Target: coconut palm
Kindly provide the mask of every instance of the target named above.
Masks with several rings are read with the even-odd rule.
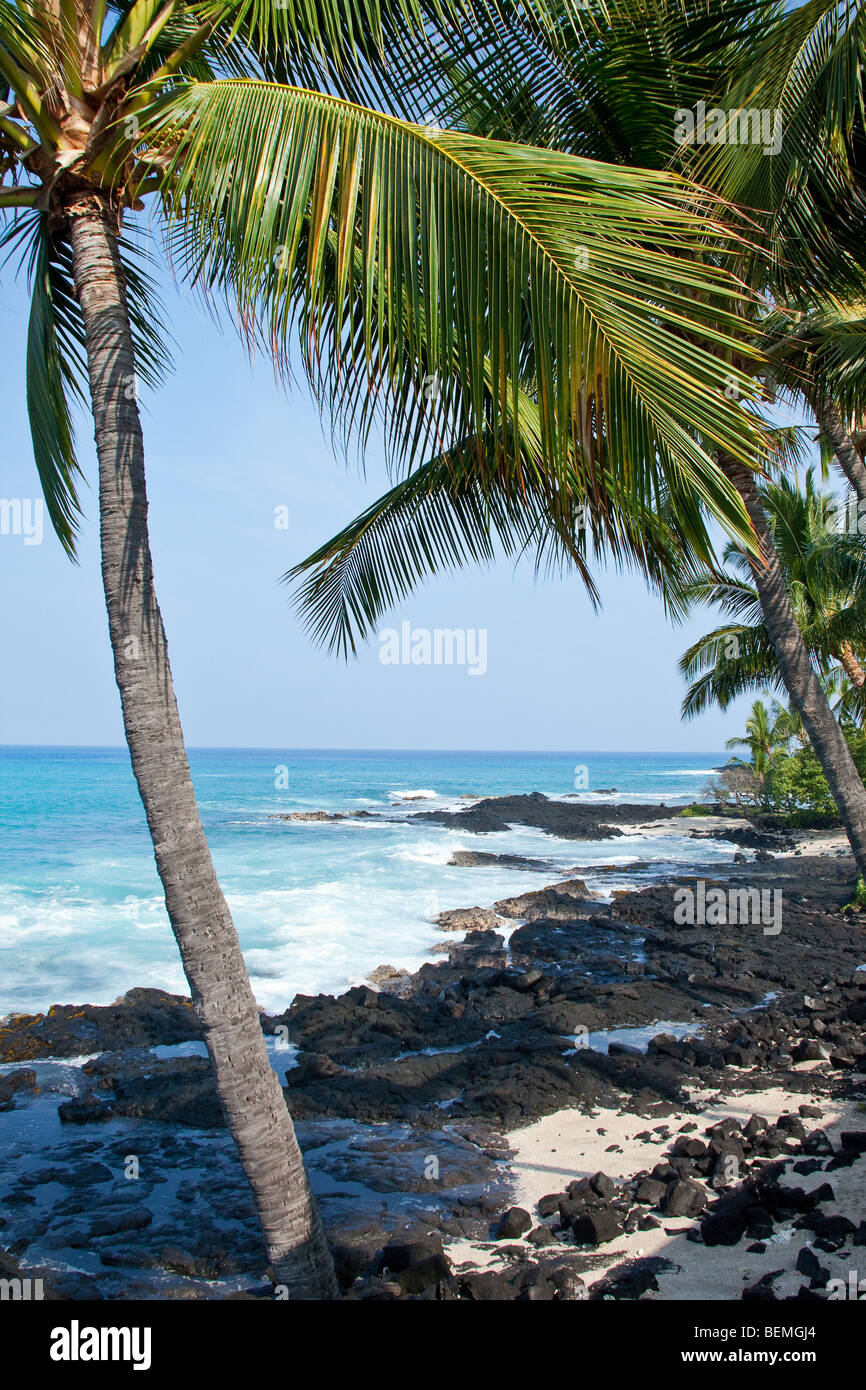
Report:
[[[835,497],[816,488],[814,469],[807,469],[802,487],[788,477],[761,487],[760,496],[797,619],[817,672],[826,686],[835,683],[839,667],[851,686],[863,691],[866,682],[866,579],[864,539],[838,530],[839,509]],[[691,682],[682,706],[684,717],[695,717],[714,702],[724,709],[742,693],[766,687],[784,689],[784,684],[762,612],[748,556],[733,543],[725,549],[725,571],[685,586],[681,597],[687,608],[703,603],[721,609],[731,620],[692,643],[679,662],[682,675]]]
[[[778,753],[786,750],[791,740],[791,718],[787,710],[774,702],[769,709],[762,700],[755,700],[751,707],[751,712],[745,723],[744,736],[728,739],[725,744],[726,749],[747,748],[751,757],[747,760],[736,757],[730,760],[733,765],[747,766],[762,782],[766,778]]]
[[[294,340],[315,390],[347,437],[365,439],[380,426],[396,456],[408,462],[434,453],[481,490],[519,481],[570,553],[575,508],[611,489],[635,498],[635,516],[672,497],[678,529],[700,541],[704,505],[749,543],[743,507],[710,455],[724,447],[748,466],[760,444],[754,423],[725,396],[718,352],[734,351],[734,285],[704,249],[725,238],[715,203],[665,173],[632,171],[420,124],[467,22],[487,13],[484,0],[322,0],[314,6],[282,0],[0,0],[0,208],[6,221],[3,243],[29,273],[31,304],[27,352],[27,401],[37,468],[54,531],[72,556],[80,510],[72,410],[77,399],[93,413],[98,463],[102,575],[125,732],[171,921],[214,1068],[217,1088],[255,1198],[274,1276],[290,1297],[335,1295],[333,1271],[283,1095],[268,1060],[237,934],[215,874],[194,796],[154,585],[137,380],[157,383],[167,364],[166,337],[152,283],[136,249],[137,213],[145,208],[166,231],[166,249],[179,278],[229,303],[250,346],[262,344],[286,372]],[[685,294],[696,296],[688,340],[681,335]],[[639,550],[671,544],[661,521]],[[491,0],[489,25],[501,29],[505,12]]]
[[[843,289],[862,301],[866,171],[862,65],[866,38],[866,10],[860,0],[807,0],[794,8],[781,4],[757,33],[730,90],[730,102],[738,106],[777,110],[784,135],[779,150],[768,160],[760,147],[720,145],[707,154],[701,166],[726,195],[763,214],[766,227],[764,242],[778,307],[792,320],[782,342],[786,350],[798,346],[813,358],[801,379],[805,396],[838,463],[859,501],[866,502],[866,469],[856,439],[862,408],[860,381],[852,378],[852,352],[860,362],[864,343],[862,306],[848,306],[837,297]]]
[[[758,146],[717,146],[712,155],[717,177],[729,196],[766,213],[768,221],[767,250],[772,262],[773,281],[787,295],[800,295],[804,289],[834,292],[841,279],[862,286],[863,223],[866,212],[866,167],[864,160],[863,58],[866,47],[866,8],[861,0],[808,0],[795,6],[781,4],[766,16],[732,82],[729,95],[738,106],[778,109],[784,134],[779,151],[769,159]]]
[[[749,758],[733,756],[721,771],[720,779],[707,787],[707,794],[724,801],[731,799],[737,805],[754,807],[758,805],[769,811],[773,803],[775,774],[781,758],[786,755],[793,739],[803,736],[797,717],[792,716],[788,709],[775,700],[768,707],[763,700],[756,700],[752,705],[743,736],[726,740],[727,749],[743,748],[748,750]]]
[[[777,4],[724,4],[701,0],[612,0],[603,14],[576,25],[571,12],[563,8],[559,25],[524,25],[525,45],[504,63],[490,65],[487,51],[470,46],[451,72],[451,84],[442,97],[444,108],[483,134],[548,140],[558,148],[639,167],[696,167],[687,145],[675,146],[679,117],[702,103],[727,109],[726,93],[734,89],[765,29],[779,21],[784,7]],[[716,452],[719,467],[740,496],[759,546],[750,567],[766,630],[784,686],[809,735],[835,799],[858,866],[866,869],[866,792],[809,657],[761,503],[754,471],[723,449]],[[399,560],[393,562],[394,587],[367,584],[368,560],[387,531],[392,554],[398,528],[420,532],[424,520],[406,485],[295,568],[290,577],[306,579],[300,595],[317,637],[353,622],[360,633],[372,623],[382,600],[440,563],[437,556],[413,553],[411,580]],[[755,222],[752,251],[736,250],[736,263],[745,284],[739,310],[743,327],[763,320],[767,313],[768,277],[779,264],[777,225]],[[813,253],[817,268],[806,278],[806,290],[813,294],[836,277],[846,285],[862,274],[851,238],[839,255],[819,236]],[[700,162],[701,173],[728,188],[726,163]],[[737,395],[737,373],[747,365],[736,349],[725,355],[731,369],[730,392]],[[732,168],[747,145],[724,146]],[[859,49],[852,53],[860,82]],[[674,573],[669,590],[675,593],[679,578]],[[690,310],[700,294],[689,292]]]

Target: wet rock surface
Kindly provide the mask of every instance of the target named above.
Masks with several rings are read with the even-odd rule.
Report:
[[[472,806],[458,811],[434,811],[414,813],[412,819],[430,822],[477,833],[488,833],[507,830],[514,824],[536,828],[562,839],[573,840],[596,840],[613,838],[623,833],[617,826],[643,824],[675,815],[669,807],[628,804],[614,804],[589,806],[549,799],[538,792],[525,795],[506,796],[482,799]]]
[[[487,867],[525,869],[536,872],[551,873],[559,873],[559,867],[550,860],[538,859],[516,854],[500,854],[471,850],[458,850],[453,852],[448,861],[448,866],[459,867]]]
[[[171,1044],[204,1038],[204,1031],[188,998],[168,994],[159,989],[132,989],[110,1006],[56,1005],[43,1015],[13,1015],[0,1022],[0,1062],[31,1060],[43,1057],[75,1057],[99,1050]]]

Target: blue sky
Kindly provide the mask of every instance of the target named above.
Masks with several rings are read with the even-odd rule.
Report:
[[[473,679],[464,667],[382,665],[376,639],[348,666],[311,647],[279,576],[377,496],[388,482],[380,456],[370,452],[365,480],[334,456],[303,384],[287,395],[276,385],[267,360],[251,366],[231,326],[222,335],[191,299],[168,283],[164,295],[177,345],[175,373],[160,393],[142,395],[154,567],[186,738],[191,746],[631,750],[716,750],[741,729],[746,702],[684,725],[678,716],[683,689],[675,663],[689,641],[712,623],[700,618],[676,630],[636,576],[602,576],[604,611],[596,617],[576,578],[536,581],[531,563],[500,562],[431,581],[384,620],[381,626],[487,629],[487,674]],[[0,535],[0,638],[6,656],[0,743],[117,744],[123,739],[99,575],[94,450],[87,418],[78,428],[79,457],[88,479],[79,567],[71,566],[49,532],[41,545],[26,546],[21,536]],[[38,496],[24,405],[25,294],[6,269],[0,294],[4,333],[4,368],[0,385],[4,498]],[[277,507],[289,508],[288,530],[274,527]]]

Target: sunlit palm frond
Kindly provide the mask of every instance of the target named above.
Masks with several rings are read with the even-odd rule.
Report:
[[[354,651],[385,611],[427,577],[472,563],[489,563],[497,553],[533,556],[537,571],[575,571],[595,606],[599,596],[591,570],[609,563],[638,570],[661,595],[670,610],[677,612],[699,566],[713,554],[708,535],[697,549],[692,536],[700,531],[700,506],[694,501],[686,539],[682,529],[687,500],[660,497],[652,510],[641,509],[612,476],[606,479],[603,492],[592,491],[575,469],[565,490],[551,492],[533,459],[510,452],[497,463],[492,448],[479,452],[475,442],[436,458],[411,473],[340,532],[290,571],[286,580],[301,581],[296,600],[306,626],[315,640],[344,655]],[[534,434],[537,448],[537,406],[525,395],[522,400],[524,442]]]
[[[557,154],[412,125],[315,93],[252,82],[185,83],[146,114],[147,137],[161,144],[170,160],[163,177],[176,255],[190,279],[218,287],[235,300],[248,335],[259,333],[284,363],[298,326],[307,370],[322,399],[364,436],[384,414],[408,463],[485,433],[489,398],[506,434],[520,447],[519,385],[529,370],[537,383],[542,456],[548,471],[562,479],[576,446],[588,468],[618,467],[638,498],[648,502],[660,477],[683,478],[732,530],[747,538],[741,506],[708,454],[721,446],[752,462],[760,442],[754,419],[723,392],[727,369],[707,348],[743,351],[725,306],[740,290],[704,256],[709,219],[694,212],[695,190],[662,173],[611,168]]]
[[[763,624],[753,627],[737,624],[730,624],[713,630],[688,648],[679,662],[680,672],[690,684],[682,703],[682,718],[693,718],[705,712],[714,703],[724,710],[737,698],[746,693],[769,687],[780,691],[783,687],[772,645]]]
[[[818,293],[845,282],[862,283],[862,228],[866,204],[862,75],[866,44],[866,10],[860,0],[809,0],[793,8],[785,7],[752,46],[748,62],[735,81],[729,96],[735,108],[778,111],[782,147],[769,157],[760,144],[720,144],[707,150],[700,174],[744,206],[765,210],[769,217],[768,244],[774,255],[776,281],[796,292],[809,285]]]

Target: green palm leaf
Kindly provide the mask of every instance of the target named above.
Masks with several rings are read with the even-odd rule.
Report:
[[[506,466],[479,468],[479,450],[473,446],[434,458],[402,480],[340,532],[285,575],[287,581],[303,580],[296,597],[305,626],[314,638],[345,657],[367,636],[383,613],[428,576],[468,564],[492,562],[499,549],[508,556],[534,552],[536,570],[575,570],[595,607],[600,603],[589,561],[638,567],[673,609],[679,605],[681,587],[687,586],[697,561],[692,544],[683,540],[681,529],[687,498],[675,505],[660,496],[652,510],[642,510],[620,492],[615,478],[606,478],[603,491],[591,490],[575,471],[565,492],[552,493],[539,482],[539,471],[531,459],[510,456]],[[536,407],[524,396],[525,436],[531,429]],[[695,513],[690,524],[695,533],[700,529],[700,508],[691,498]],[[707,536],[701,554],[706,561],[712,550]]]
[[[825,680],[838,663],[846,647],[859,661],[866,645],[866,544],[862,536],[841,534],[835,528],[835,498],[818,490],[813,469],[807,470],[802,486],[787,476],[761,487],[761,498],[798,623],[816,670]],[[726,571],[683,586],[681,596],[685,609],[702,603],[721,610],[733,621],[704,635],[685,652],[680,663],[681,674],[691,683],[683,704],[684,717],[693,717],[714,702],[725,708],[737,695],[766,686],[781,688],[777,657],[768,634],[747,556],[733,543],[725,550]]]
[[[762,623],[753,627],[737,624],[727,624],[713,630],[688,648],[679,662],[680,673],[690,683],[681,710],[683,718],[691,719],[703,713],[714,703],[724,710],[737,698],[745,693],[766,688],[783,689],[771,641]],[[738,652],[735,658],[726,654],[732,651]]]
[[[861,0],[810,0],[792,9],[783,9],[752,46],[750,64],[732,85],[728,106],[779,111],[782,134],[781,151],[767,158],[759,145],[721,145],[708,149],[697,173],[744,206],[766,211],[776,279],[794,293],[809,285],[818,293],[848,281],[863,284],[862,230],[866,201],[863,163],[864,113],[862,73],[866,47],[866,14]]]
[[[743,351],[732,333],[743,328],[724,307],[740,289],[707,260],[704,238],[729,236],[695,205],[695,189],[663,173],[617,169],[562,155],[415,126],[321,94],[252,82],[185,83],[146,113],[147,137],[161,144],[170,160],[163,178],[176,255],[193,282],[217,286],[236,301],[245,332],[262,337],[287,366],[290,338],[299,327],[305,366],[323,401],[365,437],[380,418],[409,463],[485,433],[489,395],[505,436],[521,449],[518,385],[530,374],[536,383],[542,458],[551,475],[563,480],[576,446],[588,468],[616,467],[640,499],[650,499],[659,476],[686,480],[732,531],[747,536],[740,503],[709,457],[719,447],[751,462],[760,443],[754,420],[723,393],[727,367],[707,350]],[[430,381],[437,384],[433,406],[423,392]],[[735,376],[748,395],[748,378]]]
[[[76,455],[72,412],[76,404],[86,402],[86,366],[83,325],[73,286],[71,249],[52,229],[47,215],[36,212],[17,217],[0,236],[0,248],[7,247],[7,260],[17,252],[27,267],[31,297],[26,356],[26,398],[36,466],[51,525],[67,554],[74,559],[81,509],[78,488],[81,472]],[[170,339],[161,322],[159,299],[152,281],[140,264],[141,254],[128,240],[122,247],[122,261],[134,347],[137,379],[155,389],[171,368]]]
[[[284,576],[288,580],[305,579],[297,594],[305,626],[314,639],[345,656],[372,630],[379,617],[429,575],[470,563],[490,563],[496,554],[496,540],[509,555],[530,546],[534,536],[548,546],[554,545],[554,531],[542,528],[543,505],[537,494],[511,486],[513,480],[504,475],[498,487],[468,471],[461,478],[451,458],[438,458],[423,465],[396,485],[343,530]],[[584,565],[584,579],[593,598],[595,588]]]
[[[81,474],[75,453],[69,396],[84,402],[80,364],[83,345],[77,305],[71,286],[69,252],[52,241],[45,218],[39,214],[34,241],[31,280],[31,301],[26,354],[26,396],[35,461],[49,518],[64,550],[73,559],[80,512],[77,481]]]

